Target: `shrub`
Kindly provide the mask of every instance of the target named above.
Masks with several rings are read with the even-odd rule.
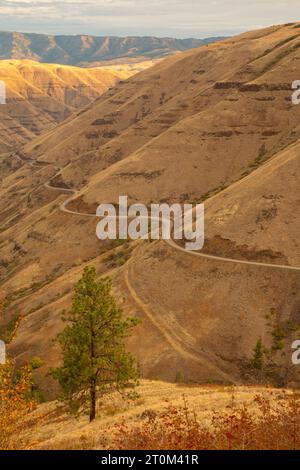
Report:
[[[262,395],[256,396],[255,401],[258,406],[257,413],[245,406],[238,406],[233,404],[224,412],[214,413],[210,422],[205,424],[198,420],[197,415],[185,403],[180,407],[170,407],[164,410],[161,414],[149,416],[147,420],[139,425],[132,427],[126,424],[116,427],[114,447],[123,450],[271,450],[300,450],[300,399],[298,394],[280,396],[281,400],[274,401],[272,396],[268,399]]]
[[[182,371],[178,371],[176,374],[175,379],[175,383],[184,383],[185,381],[185,377]]]
[[[31,358],[30,363],[30,367],[34,370],[38,369],[42,367],[44,363],[42,359],[36,356],[35,356]]]
[[[26,417],[35,407],[35,402],[31,396],[32,382],[30,368],[26,366],[19,370],[16,376],[14,374],[14,364],[12,360],[8,359],[5,365],[0,365],[0,450],[6,450],[21,449],[26,446],[19,436],[21,431],[26,427],[25,423]]]

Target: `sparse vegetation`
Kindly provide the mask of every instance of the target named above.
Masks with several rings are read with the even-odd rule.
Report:
[[[106,431],[125,417],[127,424],[117,430],[113,447],[245,449],[259,447],[298,448],[298,397],[288,398],[283,390],[274,391],[275,399],[253,398],[263,383],[280,387],[298,385],[299,375],[291,360],[292,342],[299,337],[299,290],[297,246],[299,223],[295,210],[298,202],[299,148],[296,109],[291,103],[291,84],[299,53],[299,30],[276,27],[231,39],[220,45],[174,57],[151,71],[124,82],[102,97],[89,79],[84,87],[99,97],[92,104],[89,96],[83,104],[65,70],[65,85],[54,80],[51,90],[53,120],[46,135],[23,146],[26,141],[43,130],[31,113],[20,126],[14,119],[15,136],[10,132],[6,157],[2,156],[1,209],[2,221],[0,275],[6,310],[1,318],[0,337],[8,343],[14,339],[21,314],[26,316],[20,334],[9,348],[20,361],[29,360],[28,366],[19,372],[13,362],[3,385],[9,386],[11,398],[27,372],[26,391],[19,395],[20,409],[7,407],[0,401],[0,409],[16,437],[29,410],[28,403],[55,396],[56,388],[47,375],[48,363],[57,366],[58,352],[50,342],[61,324],[56,313],[64,308],[65,329],[58,338],[62,351],[62,364],[51,373],[61,386],[61,397],[75,413],[77,420],[54,402],[38,408],[52,414],[49,426],[33,436],[33,442],[51,446],[57,437],[79,448],[101,447],[97,434]],[[118,187],[133,202],[199,203],[211,199],[206,205],[207,238],[204,251],[190,256],[181,249],[185,240],[176,244],[157,241],[98,240],[95,236],[95,210],[100,201],[114,202]],[[129,345],[142,359],[143,375],[156,379],[143,404],[116,398],[119,392],[130,399],[136,395],[138,368],[136,361],[126,350],[127,339],[138,320],[125,317],[112,292],[111,279],[98,279],[110,273],[119,284],[120,305],[146,319]],[[240,387],[240,407],[233,404],[224,412],[221,395],[228,384],[239,381],[252,385]],[[95,268],[87,268],[75,288],[70,312],[70,290],[80,275],[79,270],[90,263],[97,263],[97,279]],[[194,400],[191,405],[178,406],[183,389]],[[24,443],[10,440],[1,445],[11,448]],[[42,80],[43,95],[36,88],[38,100],[44,95],[48,78]],[[79,422],[87,435],[76,439],[82,431],[77,427]],[[99,420],[89,427],[86,414],[92,422],[99,415]],[[60,122],[75,112],[55,130],[55,121]],[[195,385],[205,380],[209,385],[202,388]],[[23,149],[15,150],[20,137]],[[168,384],[159,384],[161,378],[170,380]],[[212,409],[220,410],[211,420]],[[261,384],[253,393],[253,382]],[[268,425],[271,436],[263,436]],[[45,95],[44,108],[50,98]],[[84,105],[82,113],[74,111]],[[69,88],[70,98],[63,92]]]
[[[7,324],[0,327],[0,338],[7,344],[9,344],[14,338],[19,325],[22,318],[19,314],[15,314],[12,318]]]
[[[115,243],[116,248],[113,249],[106,258],[105,261],[108,268],[114,268],[123,266],[126,262],[130,259],[132,251],[132,247],[130,245],[130,241],[124,240],[116,240]]]
[[[260,149],[258,155],[254,160],[242,174],[241,176],[244,177],[249,175],[250,174],[268,160],[269,156],[267,155],[265,145],[263,144]]]
[[[271,353],[274,354],[278,351],[280,351],[284,349],[284,341],[287,337],[288,336],[288,332],[286,328],[281,325],[280,319],[278,313],[276,309],[272,308],[271,311],[271,316],[272,320],[270,324],[271,329],[272,327],[271,334],[273,340],[271,349]],[[289,329],[291,333],[293,331],[293,327],[291,325]]]
[[[269,63],[259,72],[259,75],[263,75],[264,74],[270,70],[276,65],[283,59],[293,52],[297,50],[300,46],[300,43],[298,43],[294,45],[293,46],[283,50]]]
[[[185,382],[185,378],[183,373],[182,371],[178,371],[176,374],[175,379],[175,383],[183,383]]]

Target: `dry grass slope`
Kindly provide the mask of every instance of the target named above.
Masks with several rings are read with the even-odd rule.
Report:
[[[116,395],[106,397],[98,406],[99,418],[92,424],[88,424],[88,417],[82,417],[78,420],[65,413],[59,404],[55,402],[41,405],[30,415],[28,423],[21,435],[25,441],[27,448],[48,450],[85,449],[192,449],[199,450],[213,448],[223,449],[238,448],[244,450],[248,448],[292,448],[295,443],[299,448],[299,404],[290,409],[293,398],[293,392],[260,387],[219,387],[208,385],[201,387],[191,387],[181,384],[171,384],[155,381],[143,381],[140,386],[139,397],[135,402],[125,403]],[[268,425],[268,433],[262,433],[259,423],[263,424]],[[294,443],[292,430],[293,425],[289,411],[294,411]]]
[[[33,354],[42,357],[45,364],[55,365],[60,355],[51,340],[61,328],[60,311],[70,304],[71,289],[86,264],[95,264],[100,275],[109,273],[113,278],[115,290],[127,313],[139,314],[144,321],[128,345],[141,361],[143,376],[174,381],[178,372],[185,371],[187,381],[199,383],[216,382],[270,382],[277,385],[299,383],[299,370],[291,365],[291,342],[300,334],[300,273],[263,266],[242,265],[188,256],[163,243],[100,243],[95,236],[96,221],[79,213],[93,213],[97,204],[104,201],[117,201],[119,194],[127,194],[131,202],[174,201],[188,202],[206,200],[206,251],[221,256],[272,264],[299,266],[300,259],[297,235],[300,229],[299,204],[299,108],[291,104],[291,82],[297,78],[300,49],[299,25],[285,25],[256,31],[169,58],[109,90],[85,109],[23,147],[18,156],[38,160],[40,164],[31,166],[10,155],[2,155],[1,171],[4,176],[0,189],[1,231],[1,291],[8,302],[2,324],[6,326],[18,311],[26,316],[10,349],[21,363]],[[60,208],[67,195],[44,186],[52,178],[51,185],[80,191],[67,206],[78,215],[62,213]],[[266,350],[263,369],[259,375],[251,366],[254,346],[260,337]],[[53,397],[55,391],[45,378],[45,366],[36,375],[38,384]]]
[[[0,107],[1,118],[0,131],[0,153],[27,142],[43,131],[51,129],[82,107],[86,106],[119,81],[126,79],[135,73],[151,65],[151,61],[133,66],[126,65],[110,68],[109,66],[102,68],[81,69],[76,67],[52,64],[42,64],[28,60],[0,60],[0,80],[6,83],[7,104]]]

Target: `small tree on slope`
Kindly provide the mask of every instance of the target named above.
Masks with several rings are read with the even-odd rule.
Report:
[[[252,365],[255,369],[260,370],[264,369],[263,368],[263,362],[264,350],[261,337],[259,338],[253,351],[254,355],[252,361]]]
[[[96,418],[96,403],[97,397],[111,390],[125,391],[128,386],[134,387],[137,383],[137,363],[131,354],[126,351],[125,340],[132,330],[140,321],[136,318],[123,318],[122,309],[118,307],[115,299],[112,294],[112,284],[110,279],[106,278],[99,281],[96,280],[96,271],[94,267],[86,267],[82,277],[75,286],[71,311],[63,315],[63,320],[68,323],[63,332],[58,335],[58,340],[62,348],[63,358],[63,366],[56,369],[51,373],[59,382],[63,391],[63,399],[68,402],[73,412],[83,406],[89,410],[90,422]]]

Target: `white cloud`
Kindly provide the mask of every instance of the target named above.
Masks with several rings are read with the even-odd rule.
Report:
[[[103,35],[151,35],[185,37],[200,37],[219,34],[233,34],[253,28],[253,25],[266,26],[271,24],[297,21],[298,0],[228,0],[214,0],[209,2],[204,0],[37,0],[0,0],[1,30],[19,30],[27,32],[41,32],[59,34],[72,34],[77,33]]]

